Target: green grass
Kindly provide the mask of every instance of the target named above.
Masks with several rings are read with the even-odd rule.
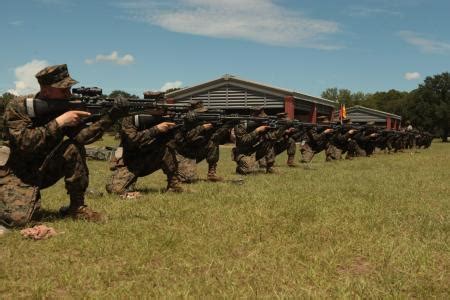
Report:
[[[109,217],[103,224],[62,220],[48,214],[44,222],[62,234],[45,241],[24,240],[16,230],[0,238],[0,298],[111,298],[122,298],[151,296],[288,297],[292,296],[381,298],[386,297],[449,298],[450,276],[449,234],[450,198],[450,144],[434,143],[431,148],[418,153],[378,154],[371,158],[325,163],[322,155],[314,159],[311,170],[285,167],[286,156],[277,157],[280,175],[246,176],[244,184],[202,182],[189,186],[190,192],[179,195],[161,193],[160,189],[165,187],[165,178],[161,171],[138,181],[138,188],[146,188],[150,191],[137,200],[124,200],[111,196],[87,198],[88,204]],[[42,207],[51,212],[68,202],[63,183],[43,191]],[[91,187],[102,192],[109,172],[107,163],[90,161]],[[230,161],[230,148],[222,148],[218,172],[228,179],[240,178],[234,173],[235,164]],[[199,165],[199,176],[206,178],[206,163]],[[110,137],[101,143],[115,145]]]

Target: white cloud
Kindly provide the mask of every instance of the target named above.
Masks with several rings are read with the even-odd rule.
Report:
[[[9,22],[10,25],[15,26],[20,26],[24,24],[24,21],[20,20],[17,20]]]
[[[421,76],[419,72],[408,72],[404,74],[404,78],[407,80],[416,80],[420,78]]]
[[[307,17],[300,12],[280,6],[276,0],[176,0],[172,1],[154,0],[147,1],[141,0],[122,0],[121,7],[125,8],[133,19],[159,26],[170,31],[219,38],[243,39],[270,45],[301,47],[331,50],[343,48],[336,43],[327,40],[327,37],[340,32],[339,24],[335,22]]]
[[[180,81],[176,81],[172,82],[168,82],[163,85],[159,90],[164,92],[170,89],[177,88],[181,88],[182,84],[182,82]]]
[[[443,42],[425,38],[419,34],[411,31],[401,31],[397,33],[403,40],[410,44],[419,48],[419,50],[425,53],[444,54],[450,54],[450,43]]]
[[[39,85],[37,80],[35,76],[39,71],[49,65],[47,61],[43,60],[33,60],[21,66],[15,67],[15,74],[16,80],[14,83],[16,88],[7,91],[11,93],[17,95],[24,95],[34,93],[39,90]]]
[[[134,61],[134,57],[130,54],[125,54],[125,55],[121,57],[119,56],[117,51],[113,51],[112,53],[108,55],[98,54],[95,59],[86,59],[85,62],[87,64],[93,64],[99,62],[109,62],[120,65],[128,65],[133,63]]]
[[[379,15],[387,15],[399,17],[403,16],[403,14],[397,11],[392,10],[388,9],[378,8],[374,8],[359,6],[352,6],[347,9],[346,13],[350,16],[357,17],[369,17]]]

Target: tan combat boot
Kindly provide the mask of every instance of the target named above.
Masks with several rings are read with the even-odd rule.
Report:
[[[171,192],[180,193],[184,191],[181,185],[181,181],[177,175],[170,175],[172,176],[168,176],[168,183],[167,187],[166,192]]]
[[[266,171],[267,174],[279,174],[279,172],[275,169],[273,164],[267,164]]]
[[[208,168],[207,180],[209,181],[216,182],[223,181],[224,179],[216,174],[216,172],[217,164],[210,164]]]
[[[61,207],[59,211],[62,216],[65,217],[70,217],[76,220],[82,220],[94,222],[100,222],[104,220],[103,216],[102,214],[91,209],[85,205],[84,205],[77,207],[73,207],[69,206]]]
[[[291,155],[288,156],[287,165],[290,167],[297,167],[297,165],[295,163],[295,156]]]

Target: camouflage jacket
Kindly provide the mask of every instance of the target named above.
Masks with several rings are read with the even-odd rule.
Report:
[[[256,151],[257,145],[264,141],[270,141],[274,143],[282,137],[285,131],[286,127],[282,127],[267,132],[257,133],[254,126],[249,126],[246,122],[242,122],[235,126],[234,131],[236,139],[236,147],[237,153],[241,154],[250,155]]]
[[[113,122],[108,115],[101,116],[101,119],[89,125],[82,125],[75,127],[60,128],[55,119],[58,116],[50,116],[45,119],[31,119],[28,115],[26,111],[25,97],[17,97],[10,102],[6,109],[4,117],[4,125],[6,129],[6,138],[9,142],[11,153],[8,164],[16,173],[25,172],[29,174],[35,174],[45,159],[66,136],[79,144],[84,145],[92,143],[101,137],[106,129],[110,127]]]
[[[123,148],[123,155],[126,160],[135,158],[141,155],[141,153],[151,151],[167,145],[172,146],[174,135],[173,130],[165,133],[160,132],[157,128],[156,125],[146,129],[140,129],[136,127],[132,116],[122,119],[120,136],[121,134],[121,145]]]

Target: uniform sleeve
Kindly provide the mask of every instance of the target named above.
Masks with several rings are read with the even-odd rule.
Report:
[[[123,138],[125,138],[128,144],[133,144],[138,147],[144,147],[152,143],[154,140],[160,133],[156,126],[146,129],[142,130],[138,130],[138,128],[134,125],[132,117],[127,117],[122,120],[121,130]]]
[[[100,139],[107,129],[111,127],[114,122],[111,119],[111,118],[106,114],[99,119],[101,120],[96,121],[89,125],[77,131],[77,132],[74,136],[69,135],[72,139],[76,141],[82,145],[87,145],[92,143]]]
[[[8,138],[11,144],[16,146],[18,150],[28,153],[40,152],[41,150],[51,148],[57,145],[63,137],[63,132],[55,120],[52,120],[43,126],[33,127],[33,122],[27,114],[25,110],[25,98],[15,98],[6,108],[4,120],[7,131]]]
[[[251,146],[258,142],[260,138],[260,136],[255,130],[249,133],[247,133],[243,125],[241,124],[240,124],[235,127],[235,129],[236,143],[241,145],[244,146]]]

